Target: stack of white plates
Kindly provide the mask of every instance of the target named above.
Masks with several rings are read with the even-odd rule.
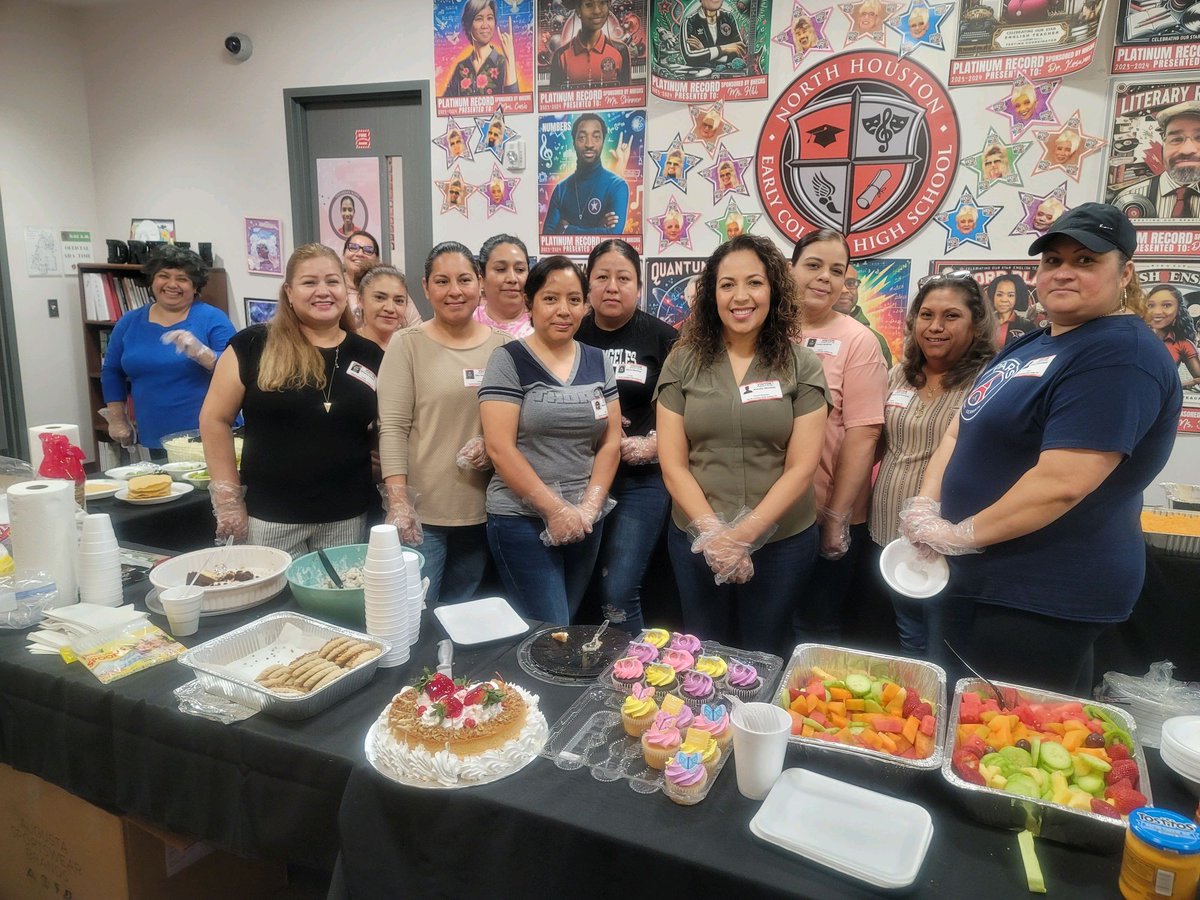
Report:
[[[1181,777],[1196,796],[1200,798],[1200,715],[1172,717],[1163,723],[1161,737],[1161,756],[1164,763]]]

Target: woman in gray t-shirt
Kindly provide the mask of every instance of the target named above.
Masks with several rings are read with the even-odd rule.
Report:
[[[525,288],[533,334],[493,351],[479,393],[484,439],[496,472],[487,490],[487,533],[490,547],[511,602],[522,616],[567,624],[580,605],[598,554],[607,497],[619,460],[621,416],[614,375],[602,351],[573,340],[586,308],[586,281],[577,266],[564,256],[544,258],[529,274]]]

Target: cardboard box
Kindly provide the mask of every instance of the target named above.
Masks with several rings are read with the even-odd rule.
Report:
[[[114,815],[34,776],[0,764],[0,898],[72,900],[208,900],[215,897],[269,897],[287,883],[286,866],[281,862],[246,860],[190,838],[170,834],[133,818]]]

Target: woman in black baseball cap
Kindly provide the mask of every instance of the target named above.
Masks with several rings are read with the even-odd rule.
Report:
[[[981,374],[929,466],[919,496],[907,501],[901,515],[903,534],[915,544],[951,557],[951,585],[930,640],[945,641],[987,676],[1081,696],[1091,695],[1093,642],[1107,626],[1128,618],[1144,578],[1144,552],[1139,519],[1144,489],[1162,469],[1172,450],[1181,402],[1180,380],[1161,340],[1142,321],[1145,303],[1132,263],[1137,235],[1126,216],[1110,204],[1086,203],[1067,212],[1029,247],[1041,254],[1036,287],[1050,324],[1007,345]]]

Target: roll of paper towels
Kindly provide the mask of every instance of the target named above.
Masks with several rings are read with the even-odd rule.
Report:
[[[35,475],[40,476],[40,466],[43,459],[43,449],[39,434],[48,433],[62,434],[67,436],[71,444],[82,449],[79,428],[73,424],[58,423],[33,426],[28,429],[28,437],[30,452],[30,459]]]
[[[18,483],[7,488],[13,556],[18,578],[41,571],[53,577],[57,585],[58,598],[54,606],[64,606],[78,602],[75,569],[78,541],[75,519],[76,511],[74,484],[64,480],[38,480]]]

